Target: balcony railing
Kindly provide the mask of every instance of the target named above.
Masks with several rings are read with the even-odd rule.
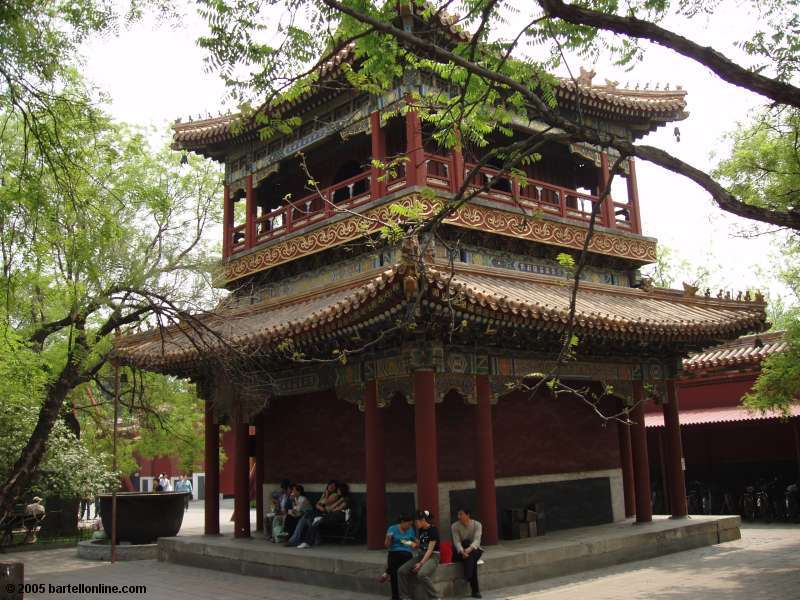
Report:
[[[372,200],[371,171],[367,171],[296,200],[291,199],[283,206],[255,216],[253,224],[253,244],[248,243],[247,224],[241,224],[229,229],[231,254],[268,241],[328,219],[338,213],[356,208]],[[547,214],[569,220],[586,222],[590,220],[593,207],[599,200],[597,196],[530,178],[517,179],[490,167],[481,167],[467,181],[467,191],[484,189],[478,197],[521,209],[526,212]],[[431,188],[455,192],[459,188],[453,176],[457,168],[455,158],[426,153],[421,178]],[[633,204],[610,198],[610,207],[598,212],[596,224],[639,234],[634,212],[638,208]],[[382,194],[387,194],[407,187],[406,165],[401,165],[380,185]],[[466,179],[476,166],[472,164],[465,164],[462,180]]]

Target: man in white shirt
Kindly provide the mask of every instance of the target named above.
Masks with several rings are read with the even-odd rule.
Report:
[[[471,585],[471,597],[476,598],[481,598],[478,581],[477,565],[484,551],[480,548],[482,533],[482,526],[480,522],[471,518],[471,509],[462,507],[457,514],[458,520],[451,525],[451,534],[454,550],[454,560],[463,563],[464,577]]]

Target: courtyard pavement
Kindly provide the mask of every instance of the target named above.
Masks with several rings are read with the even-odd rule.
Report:
[[[800,525],[749,525],[743,525],[741,540],[605,569],[485,593],[483,598],[518,600],[636,599],[663,600],[800,600]],[[298,600],[302,599],[361,600],[379,597],[270,579],[257,578],[154,561],[121,562],[113,565],[82,560],[75,557],[75,548],[0,554],[0,561],[19,560],[25,563],[26,583],[59,587],[68,584],[145,585],[146,593],[27,593],[26,598],[78,599],[105,598],[184,600],[222,599],[239,600]],[[181,533],[190,534],[202,533],[202,503],[194,503],[188,513]],[[229,519],[231,508],[226,501],[221,508],[223,531],[230,530]]]

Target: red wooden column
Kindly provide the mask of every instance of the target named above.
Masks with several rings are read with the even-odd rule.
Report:
[[[365,411],[365,448],[366,470],[367,534],[367,544],[369,549],[383,549],[384,536],[386,529],[386,491],[384,427],[383,414],[377,403],[377,386],[374,380],[367,383],[364,393]]]
[[[236,419],[232,425],[234,436],[234,531],[234,538],[245,538],[250,537],[249,479],[249,425]]]
[[[456,143],[452,151],[452,155],[451,164],[452,172],[450,176],[451,191],[456,194],[463,184],[465,176],[465,166],[461,136],[459,131],[456,131],[457,139]]]
[[[233,224],[233,209],[229,185],[225,184],[223,194],[223,257],[227,257],[230,256]]]
[[[220,534],[219,515],[219,424],[215,422],[213,408],[211,400],[205,400],[205,451],[204,458],[205,462],[204,531],[205,535],[216,535]]]
[[[255,238],[256,226],[255,222],[256,216],[256,209],[253,186],[253,177],[251,173],[246,179],[246,196],[245,200],[246,222],[246,246],[251,249],[255,244]]]
[[[636,512],[636,506],[634,482],[634,476],[631,447],[631,439],[630,426],[621,422],[617,423],[623,484],[625,514],[625,518],[633,516]]]
[[[408,186],[419,185],[425,185],[426,181],[426,172],[422,133],[422,127],[418,112],[414,110],[409,110],[405,116],[407,151],[407,155],[409,159],[406,165],[406,181]]]
[[[636,523],[644,523],[652,521],[651,489],[644,412],[644,393],[642,381],[634,381],[633,386],[634,408],[629,412],[632,423],[630,430],[634,476],[636,511]]]
[[[267,420],[265,412],[261,411],[256,421],[256,446],[255,467],[256,501],[256,531],[263,531],[264,496],[263,492],[263,488],[265,477],[265,425]]]
[[[476,438],[476,487],[478,512],[483,528],[482,544],[493,545],[498,543],[498,524],[496,502],[495,469],[491,399],[491,391],[487,374],[477,374],[476,379],[476,409],[475,414]]]
[[[641,222],[637,183],[635,166],[635,162],[632,158],[628,160],[629,174],[627,180],[627,189],[628,205],[630,213],[631,222],[634,233],[641,233],[642,229]]]
[[[437,435],[435,401],[435,373],[431,370],[416,370],[413,376],[413,382],[416,452],[417,486],[417,500],[419,508],[432,511],[438,521],[438,468]]]
[[[680,427],[677,385],[673,378],[666,381],[667,393],[667,401],[662,407],[664,417],[666,442],[665,456],[668,473],[670,504],[672,511],[672,517],[677,518],[688,516],[688,510],[685,481],[682,462],[683,454]]]
[[[598,198],[607,186],[610,179],[608,156],[607,152],[604,151],[600,153],[600,168],[599,179]],[[609,189],[608,195],[604,201],[601,212],[603,223],[606,227],[615,227],[614,207]]]
[[[370,114],[371,148],[371,152],[372,160],[376,160],[383,161],[386,156],[386,147],[385,132],[381,127],[380,111],[376,111]],[[386,186],[386,182],[380,180],[384,171],[371,164],[370,187],[370,195],[372,199],[379,198],[385,194]]]

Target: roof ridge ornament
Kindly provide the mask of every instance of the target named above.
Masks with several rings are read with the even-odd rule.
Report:
[[[592,68],[588,69],[588,70],[581,66],[580,69],[580,73],[576,80],[578,86],[592,87],[592,78],[596,75],[596,71]]]

